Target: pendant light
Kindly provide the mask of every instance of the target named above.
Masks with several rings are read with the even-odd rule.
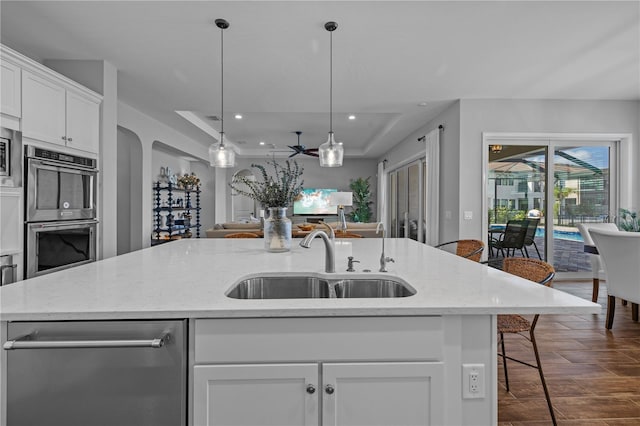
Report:
[[[321,167],[342,167],[344,150],[342,144],[335,141],[332,125],[332,35],[338,26],[336,22],[330,21],[325,24],[325,28],[330,34],[330,130],[328,134],[328,140],[318,148],[319,159]]]
[[[221,19],[216,19],[215,22],[216,26],[221,30],[221,109],[220,122],[221,120],[221,129],[219,133],[219,141],[210,145],[209,150],[209,155],[210,165],[213,167],[226,168],[235,167],[235,153],[233,149],[225,144],[224,139],[224,49],[223,35],[225,30],[229,27],[228,21]]]

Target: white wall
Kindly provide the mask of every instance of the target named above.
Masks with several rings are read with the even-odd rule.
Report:
[[[118,124],[133,133],[140,139],[142,147],[142,162],[136,166],[141,170],[142,203],[142,232],[138,237],[142,247],[149,247],[153,228],[152,217],[153,204],[152,199],[152,185],[159,173],[159,167],[153,166],[154,143],[161,143],[196,159],[208,162],[208,148],[169,127],[122,102],[118,102]],[[203,181],[209,179],[209,176],[198,175]],[[203,207],[203,215],[207,213]]]
[[[416,140],[441,125],[445,126],[444,131],[440,132],[440,197],[439,201],[440,215],[440,226],[439,241],[448,241],[457,239],[459,230],[457,216],[454,212],[459,212],[459,201],[458,190],[460,183],[459,163],[460,151],[460,102],[455,102],[443,112],[412,133],[404,140],[382,156],[378,161],[387,160],[386,170],[389,171],[416,159],[425,157],[425,144]]]
[[[369,179],[373,202],[371,206],[372,214],[372,221],[375,221],[376,209],[377,179],[377,161],[373,159],[360,159],[344,158],[343,167],[333,168],[321,168],[317,158],[297,156],[295,159],[304,170],[302,175],[303,187],[310,188],[335,188],[341,191],[349,191],[350,180],[354,179],[372,177]],[[249,169],[255,172],[255,169],[251,169],[251,164],[264,164],[268,172],[273,172],[273,167],[265,162],[271,159],[261,158],[242,158],[236,160],[236,167],[227,170],[227,179],[229,183],[234,173],[242,169]],[[227,184],[225,200],[227,208],[227,217],[231,218],[231,191]],[[277,163],[283,163],[287,158],[277,158]],[[345,213],[350,213],[350,208],[345,208]],[[288,211],[288,216],[292,216],[292,212]],[[260,180],[261,176],[255,175]]]
[[[482,206],[481,194],[482,160],[482,132],[538,132],[561,133],[633,133],[632,158],[640,159],[638,124],[640,120],[640,101],[575,101],[553,100],[461,100],[460,105],[460,154],[459,158],[460,170],[459,200],[460,206],[455,214],[459,223],[459,238],[482,238],[481,232]],[[631,173],[631,181],[633,198],[632,205],[637,207],[640,199],[638,184],[638,172],[637,167]],[[473,211],[473,220],[464,220],[461,211]]]
[[[142,144],[138,137],[130,131],[119,126],[117,136],[117,165],[118,169],[117,174],[117,251],[118,255],[141,249],[142,245],[140,237],[142,230],[142,178],[140,165],[142,161]]]

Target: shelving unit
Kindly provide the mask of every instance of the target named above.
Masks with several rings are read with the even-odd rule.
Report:
[[[200,204],[200,196],[201,190],[199,185],[193,189],[184,189],[170,183],[162,183],[158,181],[154,183],[154,225],[152,241],[152,245],[158,244],[170,241],[178,236],[182,238],[200,238],[200,213],[201,209]]]

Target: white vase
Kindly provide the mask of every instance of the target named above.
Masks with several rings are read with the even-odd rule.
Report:
[[[290,251],[292,236],[292,224],[290,219],[286,217],[286,207],[269,207],[269,217],[264,220],[264,237],[265,249],[270,252],[283,252]]]

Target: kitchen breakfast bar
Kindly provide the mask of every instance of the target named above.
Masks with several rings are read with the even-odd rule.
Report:
[[[325,246],[317,238],[308,250],[295,244],[289,253],[266,253],[262,239],[191,239],[181,240],[0,287],[1,355],[2,424],[34,424],[34,420],[23,420],[25,407],[35,407],[51,387],[59,395],[76,395],[73,402],[62,398],[47,407],[50,424],[105,424],[80,417],[83,404],[113,411],[114,404],[130,408],[131,417],[171,405],[158,388],[172,388],[172,419],[148,424],[218,425],[329,425],[370,424],[493,425],[497,423],[497,343],[496,320],[498,314],[587,314],[600,312],[600,305],[407,239],[385,239],[385,253],[396,261],[387,265],[388,272],[380,272],[381,239],[335,240],[335,273],[325,273]],[[130,383],[114,381],[99,393],[98,403],[89,401],[94,387],[87,378],[106,370],[111,377],[119,376],[113,365],[103,367],[98,360],[119,358],[118,368],[129,378],[144,369],[136,382],[147,382],[149,391],[129,391]],[[158,353],[179,346],[181,350],[161,355],[151,363],[140,362],[127,351]],[[360,290],[372,282],[387,284],[389,293],[373,295]],[[38,368],[48,363],[54,378],[37,385]],[[69,356],[62,367],[52,364],[62,351]],[[73,370],[83,371],[77,384],[69,380]],[[161,386],[153,383],[159,375],[173,378]],[[354,272],[347,272],[349,255],[357,261]],[[44,363],[31,353],[50,354]],[[113,336],[115,325],[123,330],[118,338]],[[119,424],[136,424],[120,416]],[[469,384],[470,371],[477,383]],[[138,337],[145,330],[152,334]]]

